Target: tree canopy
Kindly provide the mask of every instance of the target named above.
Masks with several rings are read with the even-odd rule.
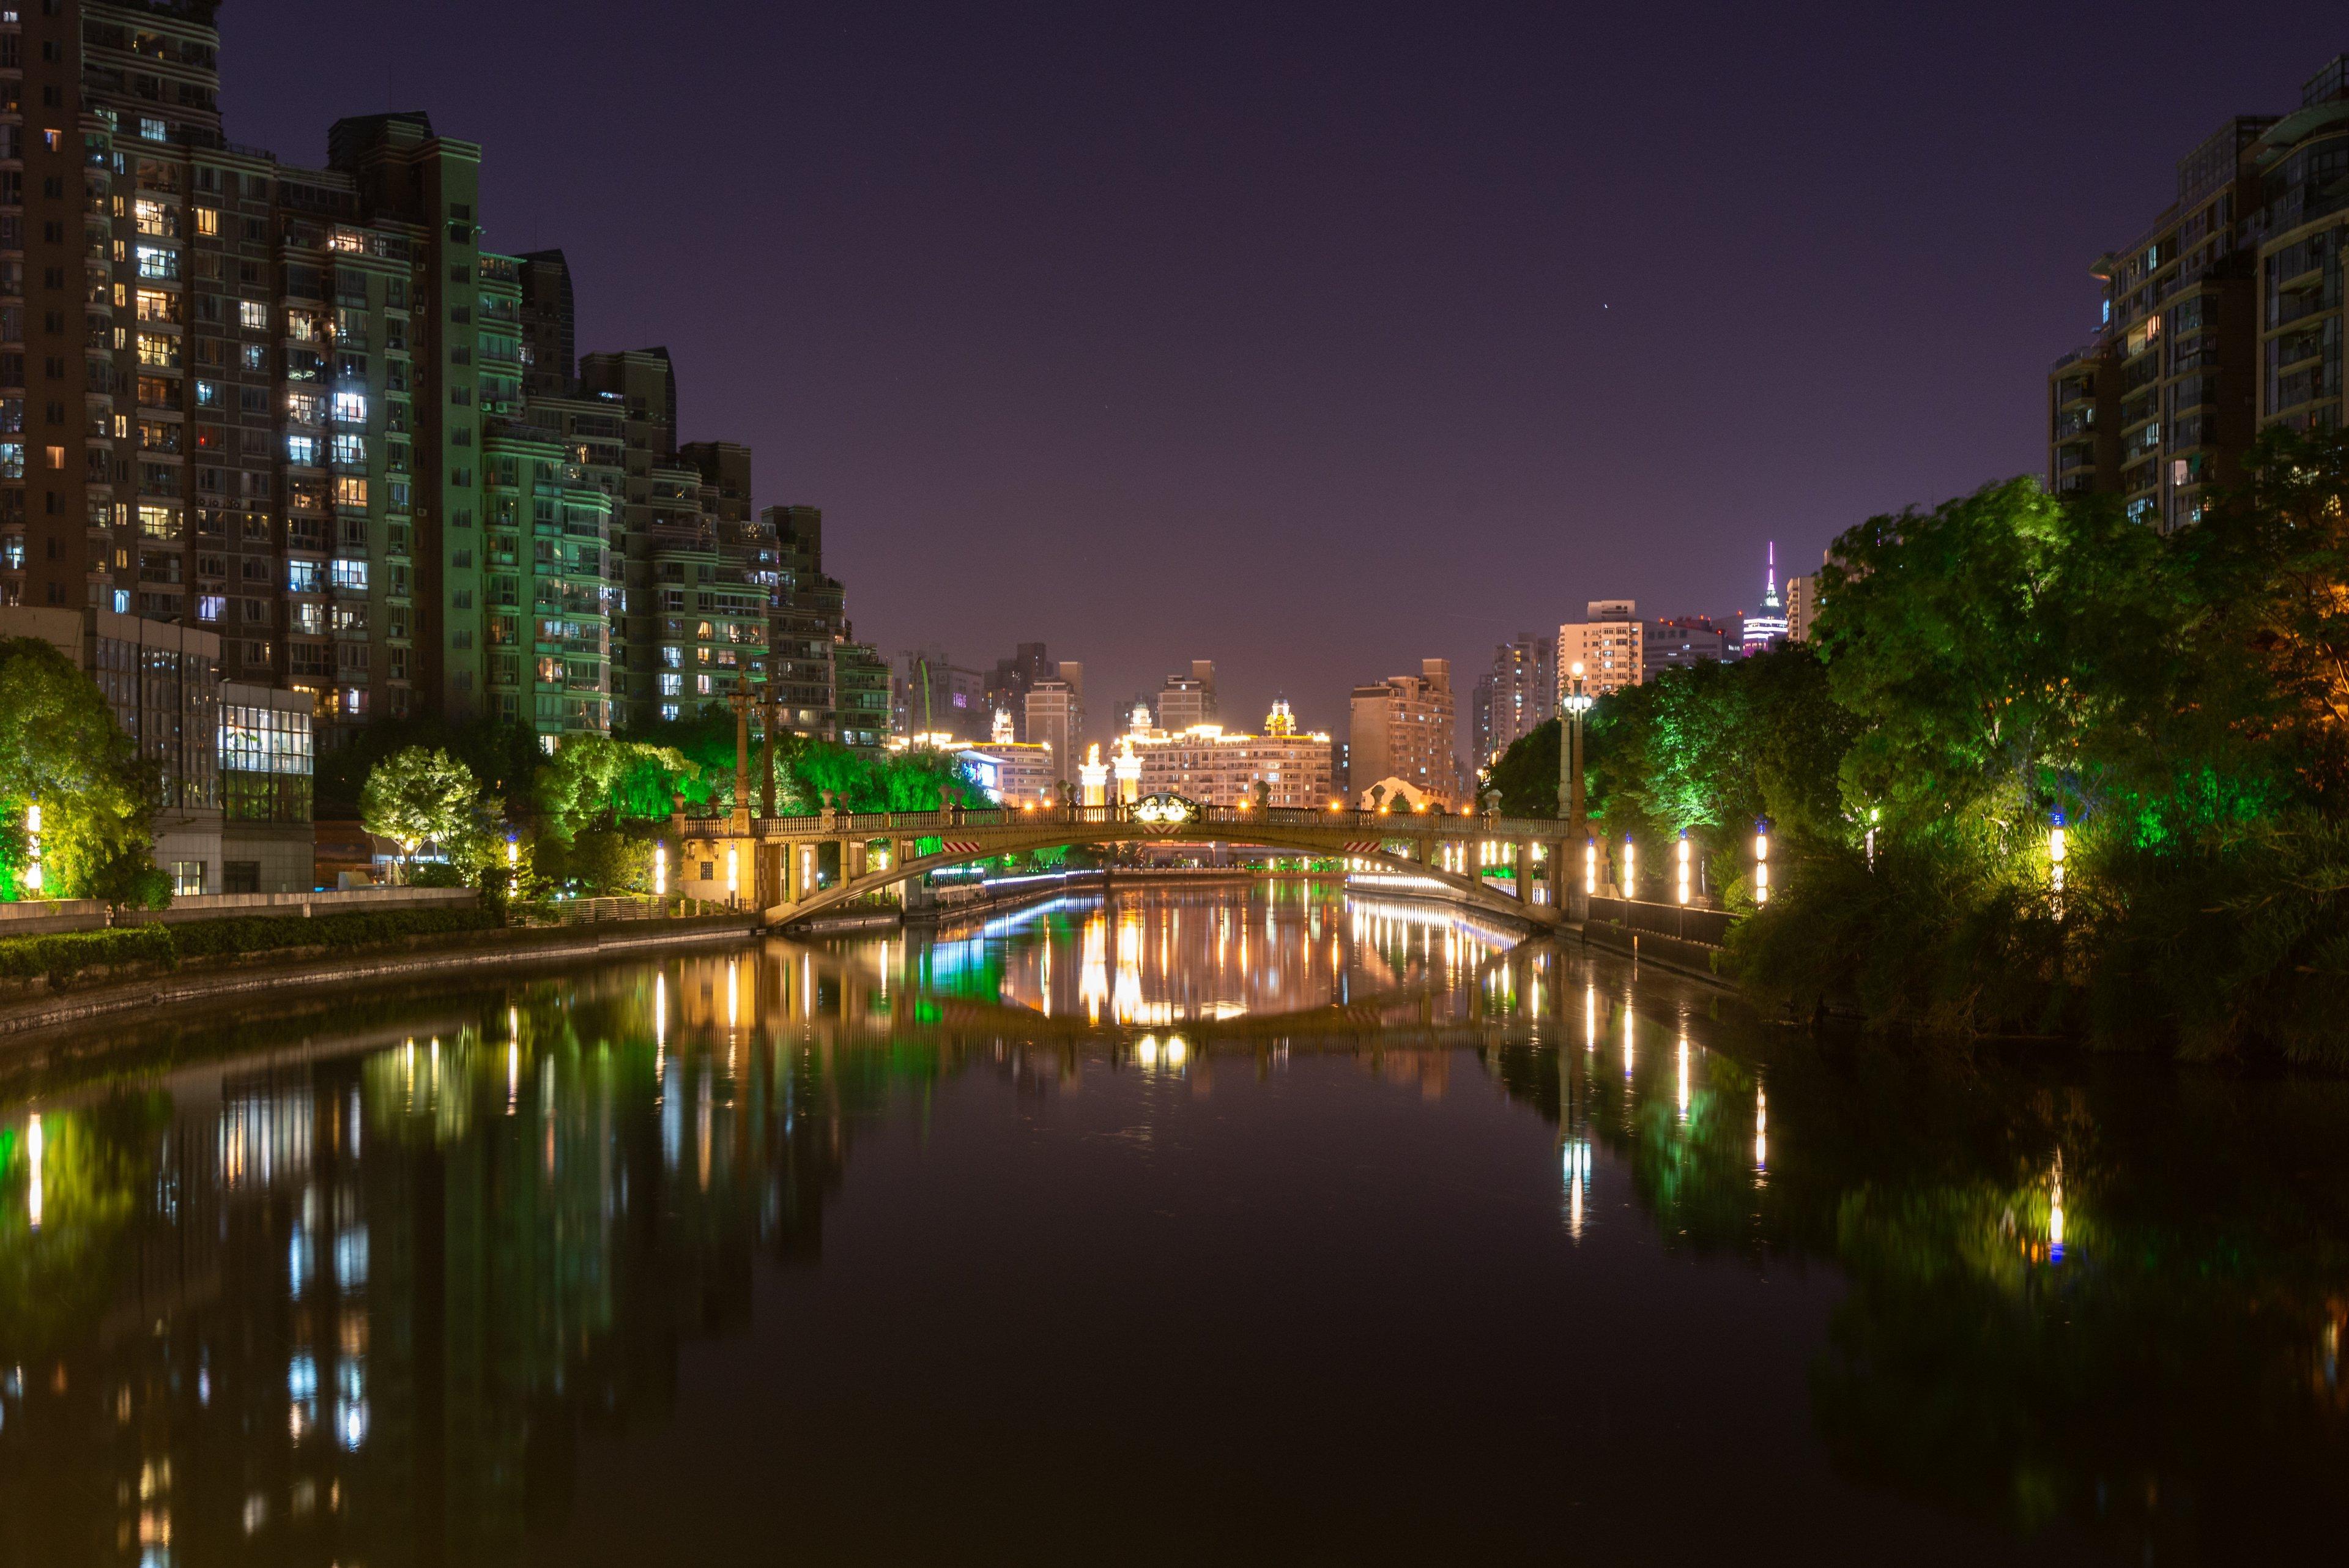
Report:
[[[406,858],[428,843],[451,848],[469,837],[481,837],[477,806],[479,788],[472,770],[443,751],[413,745],[390,753],[370,770],[361,794],[361,823],[367,832],[394,840]]]
[[[0,847],[4,846],[11,881],[20,885],[26,855],[26,805],[36,801],[42,805],[43,894],[52,897],[100,897],[118,903],[159,903],[169,892],[151,862],[150,828],[157,777],[117,723],[97,685],[54,646],[36,639],[0,639]]]
[[[1744,907],[1745,838],[1754,818],[1773,822],[1773,901],[1733,930],[1727,961],[1758,993],[1795,1002],[1840,995],[1880,1020],[1959,1029],[2071,1030],[2209,1053],[2258,1047],[2349,1063],[2349,436],[2271,430],[2254,446],[2240,483],[2216,493],[2200,518],[2168,533],[2130,522],[2108,497],[2049,497],[2030,479],[1995,484],[1939,506],[1871,518],[1837,538],[1822,576],[1814,641],[1734,663],[1671,670],[1602,699],[1589,717],[1586,748],[1591,810],[1610,835],[1699,837],[1733,907]],[[1492,770],[1510,810],[1537,809],[1556,778],[1557,729],[1524,740]],[[2067,857],[2059,891],[2053,828],[2061,821]]]

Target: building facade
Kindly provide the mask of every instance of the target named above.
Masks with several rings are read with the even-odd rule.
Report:
[[[1456,749],[1454,701],[1448,659],[1426,659],[1418,676],[1392,676],[1381,682],[1355,687],[1350,694],[1350,786],[1356,794],[1388,779],[1397,779],[1446,805],[1457,804],[1462,791]]]

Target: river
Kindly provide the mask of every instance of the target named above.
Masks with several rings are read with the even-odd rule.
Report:
[[[2349,1303],[2349,1088],[2045,1052],[1927,1052],[1762,1023],[1707,986],[1573,945],[1527,942],[1430,905],[1350,900],[1330,885],[1294,881],[1061,900],[936,935],[765,942],[543,975],[272,1001],[86,1034],[0,1054],[0,1565],[1065,1562],[2242,1562],[2339,1541],[2349,1513],[2340,1334]]]

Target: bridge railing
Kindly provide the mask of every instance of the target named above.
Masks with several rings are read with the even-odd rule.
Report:
[[[1237,836],[1250,827],[1337,829],[1376,834],[1382,837],[1431,837],[1554,842],[1565,836],[1565,823],[1552,818],[1478,817],[1438,813],[1382,812],[1354,808],[1336,810],[1295,807],[1196,806],[1182,825],[1154,824],[1139,817],[1132,806],[1121,804],[1094,806],[1040,806],[895,813],[836,813],[755,819],[751,830],[757,838],[937,836],[961,831],[1049,825],[1080,826],[1131,826],[1143,835],[1173,826],[1227,828]],[[723,836],[725,818],[704,823],[709,832]]]

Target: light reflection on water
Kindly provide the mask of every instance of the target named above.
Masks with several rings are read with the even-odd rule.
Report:
[[[1293,884],[1056,903],[960,931],[709,951],[478,990],[286,1005],[276,1022],[190,1026],[19,1066],[0,1088],[0,1563],[240,1561],[260,1549],[302,1562],[522,1561],[539,1541],[579,1552],[569,1480],[621,1428],[688,1448],[718,1414],[679,1381],[688,1346],[733,1363],[814,1280],[867,1316],[903,1305],[824,1263],[826,1230],[864,1168],[922,1193],[904,1136],[978,1140],[973,1179],[1015,1208],[1040,1168],[1051,1191],[1117,1190],[1098,1149],[1133,1150],[1250,1213],[1293,1143],[1299,1186],[1340,1170],[1312,1224],[1343,1235],[1349,1191],[1375,1211],[1441,1210],[1440,1234],[1506,1236],[1431,1272],[1402,1226],[1360,1241],[1383,1282],[1366,1334],[1452,1313],[1631,1315],[1717,1303],[1716,1330],[1764,1321],[1749,1292],[1807,1261],[1834,1265],[1843,1290],[1754,1354],[1805,1366],[1806,1393],[1765,1409],[1820,1466],[1765,1488],[1814,1511],[1908,1497],[1920,1538],[1970,1518],[2060,1557],[2092,1541],[2170,1560],[2209,1553],[2217,1520],[2280,1531],[2341,1519],[2348,1403],[2337,1370],[2349,1268],[2337,1214],[2349,1106],[2340,1087],[2198,1084],[2116,1064],[1909,1064],[1761,1030],[1687,984],[1457,921],[1435,906],[1346,901]],[[1546,1411],[1589,1398],[1594,1368],[1567,1355],[1487,1377],[1391,1362],[1375,1374],[1387,1399],[1476,1409],[1461,1463],[1550,1465]],[[1040,1272],[1017,1304],[1066,1335],[1054,1303],[1146,1278],[1141,1301],[1164,1306],[1164,1257],[1118,1264],[1118,1239],[1167,1199],[1158,1195],[1096,1236],[1049,1227],[995,1238]],[[1186,1311],[1237,1294],[1275,1247],[1187,1254]],[[1663,1274],[1624,1244],[1646,1236],[1712,1268]],[[1459,1530],[1436,1489],[1394,1540]],[[1345,1143],[1376,1126],[1378,1139],[1438,1138],[1410,1159]],[[1531,1504],[1478,1526],[1549,1540]],[[864,1392],[885,1404],[916,1386],[873,1366]],[[896,1235],[860,1210],[863,1267]],[[1660,1501],[1622,1479],[1610,1505],[1627,1514]],[[1060,1419],[1081,1433],[1091,1397],[1071,1384]],[[1509,1230],[1517,1197],[1538,1197],[1540,1226]],[[1393,1089],[1427,1110],[1389,1125]],[[1037,1129],[1104,1117],[1072,1141]],[[1392,1504],[1363,1474],[1365,1517]],[[1757,1418],[1697,1406],[1697,1422]]]

